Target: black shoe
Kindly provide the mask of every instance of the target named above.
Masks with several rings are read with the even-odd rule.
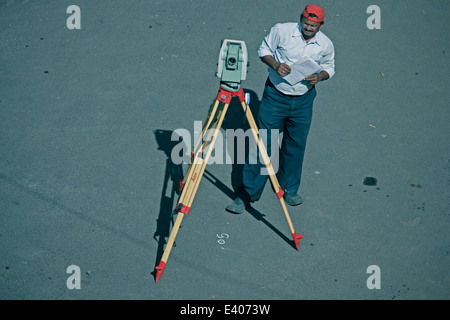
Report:
[[[284,194],[283,197],[285,201],[285,203],[291,206],[297,206],[303,203],[303,199],[300,195],[296,194]]]
[[[232,213],[238,214],[242,214],[246,208],[246,206],[249,204],[245,202],[241,198],[237,197],[231,204],[226,207],[226,210]]]

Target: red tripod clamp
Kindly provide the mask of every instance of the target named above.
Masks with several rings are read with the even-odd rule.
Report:
[[[245,94],[242,88],[241,88],[237,91],[230,91],[220,87],[219,90],[217,97],[217,100],[227,104],[230,104],[233,96],[237,96],[239,99],[241,103],[245,101]]]

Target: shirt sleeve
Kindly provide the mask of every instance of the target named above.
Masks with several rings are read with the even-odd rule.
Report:
[[[280,41],[279,26],[281,25],[277,24],[276,25],[272,27],[269,33],[264,39],[258,50],[258,56],[261,58],[265,56],[269,55],[274,57],[275,55],[276,50]]]
[[[334,46],[331,42],[328,46],[326,51],[325,51],[323,56],[322,56],[320,65],[323,69],[325,71],[329,74],[329,78],[333,77],[335,73],[335,53]]]

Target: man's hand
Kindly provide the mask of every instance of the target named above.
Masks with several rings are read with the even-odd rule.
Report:
[[[291,72],[291,68],[286,64],[277,62],[272,56],[268,55],[262,57],[261,60],[270,67],[274,69],[279,75],[283,77],[287,75]]]
[[[309,81],[311,85],[314,85],[321,81],[325,80],[329,78],[329,74],[325,71],[321,71],[320,73],[307,76],[304,80],[307,81]]]
[[[274,69],[279,75],[283,77],[286,76],[291,73],[291,69],[290,66],[284,63],[277,63],[277,64],[274,68]]]
[[[319,74],[315,74],[307,76],[304,80],[310,82],[311,85],[313,85],[317,84],[320,80]]]

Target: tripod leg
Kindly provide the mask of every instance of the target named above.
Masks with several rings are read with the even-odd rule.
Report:
[[[176,210],[180,209],[180,213],[178,214],[164,251],[163,255],[159,264],[156,268],[156,282],[158,282],[161,277],[167,262],[184,215],[189,213],[191,207],[206,167],[208,161],[211,154],[228,108],[230,104],[225,104],[218,117],[213,127],[211,140],[202,144],[202,149],[207,151],[204,159],[200,158],[197,152],[192,165],[191,163],[192,168],[186,185],[180,197]]]
[[[199,163],[203,163],[203,159],[198,159],[198,155],[196,155],[193,162],[190,167],[191,169],[186,176],[187,178],[185,187],[184,187],[174,211],[178,211],[179,212],[176,219],[172,229],[167,243],[165,248],[159,265],[155,267],[156,271],[156,275],[155,279],[157,283],[161,277],[164,270],[171,251],[173,247],[174,243],[183,219],[185,214],[188,214],[190,210],[190,206],[185,205],[186,199],[190,198],[192,193],[199,174]]]
[[[219,105],[219,100],[216,100],[213,106],[210,110],[202,129],[201,133],[197,139],[191,153],[191,160],[194,159],[195,155],[199,151],[198,149],[204,137],[206,130],[209,128],[216,113]],[[186,179],[191,169],[190,165],[183,180],[180,181],[180,191],[182,190],[187,180],[188,179]]]
[[[256,124],[248,105],[243,101],[241,101],[241,104],[245,113],[251,129],[264,163],[266,167],[273,187],[277,196],[280,201],[282,208],[288,224],[297,250],[299,250],[299,243],[303,236],[296,233],[291,219],[286,206],[283,196],[284,192],[281,188],[275,173],[263,142],[262,141],[259,136],[259,131]]]
[[[218,135],[227,111],[229,104],[224,104],[223,108],[220,112],[214,126],[213,126],[209,136],[206,141],[203,145],[203,150],[207,150],[205,158],[201,160],[199,167],[199,171],[198,176],[194,184],[193,191],[187,201],[187,206],[190,208],[192,204],[199,186],[201,178],[202,178],[207,164],[211,155],[213,149]]]
[[[193,153],[195,153],[200,145],[203,137],[204,136],[207,129],[208,128],[209,128],[211,124],[215,114],[216,114],[218,106],[219,106],[219,102],[220,101],[216,100],[213,106],[208,115],[204,125],[202,129],[202,133],[201,134],[198,138],[195,144],[193,149]]]
[[[154,268],[156,269],[156,282],[158,282],[161,277],[171,250],[173,246],[174,242],[182,221],[184,216],[184,214],[179,213],[181,214],[178,214],[171,232],[162,257],[160,262],[158,266]]]
[[[207,133],[207,137],[204,138],[205,142],[201,145],[199,150],[194,154],[194,157],[187,173],[184,179],[186,181],[186,185],[179,199],[177,206],[177,208],[180,203],[184,204],[190,202],[185,200],[190,198],[190,196],[197,180],[201,173],[201,166],[204,162],[202,157],[206,156],[204,152],[209,144],[213,144],[212,136],[216,133],[216,137],[218,133],[218,125],[219,120],[225,116],[225,112],[224,107],[219,110],[216,120]],[[216,139],[214,138],[214,144]]]

